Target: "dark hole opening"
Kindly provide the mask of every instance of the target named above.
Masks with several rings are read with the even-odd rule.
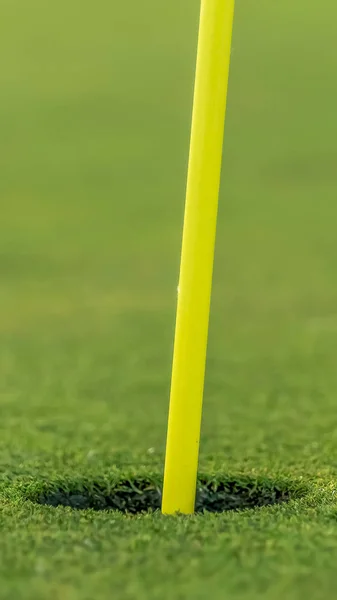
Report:
[[[161,487],[147,479],[123,480],[112,486],[94,482],[55,487],[42,491],[30,499],[42,505],[56,506],[67,506],[77,510],[92,509],[97,511],[104,510],[117,510],[123,513],[135,514],[158,510],[161,508]],[[303,491],[293,486],[268,481],[240,480],[226,479],[218,481],[209,481],[200,478],[197,485],[196,512],[205,512],[219,513],[227,511],[235,511],[283,503],[293,498],[303,495]]]

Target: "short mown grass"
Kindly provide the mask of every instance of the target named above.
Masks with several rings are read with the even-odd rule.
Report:
[[[190,516],[162,517],[160,509],[169,392],[199,1],[140,2],[3,0],[0,10],[0,481],[0,598],[7,600],[205,600],[292,600],[334,598],[337,554],[337,288],[336,7],[335,3],[237,1],[205,392],[196,514]]]

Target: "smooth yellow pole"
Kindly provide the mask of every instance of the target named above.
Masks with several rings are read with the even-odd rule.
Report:
[[[183,237],[172,377],[164,481],[162,510],[164,514],[184,513],[189,514],[194,513],[206,355],[216,227],[225,116],[234,10],[234,0],[202,0],[201,8],[194,102]]]

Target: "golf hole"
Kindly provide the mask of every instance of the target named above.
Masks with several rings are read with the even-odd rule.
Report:
[[[44,485],[44,490],[27,499],[32,500],[41,505],[70,507],[76,510],[92,509],[97,511],[106,510],[115,510],[128,514],[134,514],[150,512],[160,510],[161,504],[161,487],[147,479],[127,479],[112,485],[100,482],[69,483],[63,486],[53,486],[49,489]],[[196,512],[201,513],[205,512],[218,513],[229,511],[237,511],[287,502],[304,494],[296,486],[264,480],[258,481],[250,479],[231,479],[215,480],[200,479],[197,486],[196,507]]]

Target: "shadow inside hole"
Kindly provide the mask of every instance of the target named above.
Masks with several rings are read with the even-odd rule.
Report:
[[[92,509],[97,511],[104,510],[117,510],[123,513],[135,514],[158,510],[161,508],[161,488],[147,479],[124,480],[111,487],[94,482],[47,489],[30,499],[42,505],[56,506],[67,506],[77,510]],[[229,511],[236,511],[284,503],[295,497],[304,496],[304,491],[278,483],[268,481],[240,480],[229,479],[215,482],[203,479],[198,481],[196,501],[196,512],[200,513],[205,512],[219,513]]]

